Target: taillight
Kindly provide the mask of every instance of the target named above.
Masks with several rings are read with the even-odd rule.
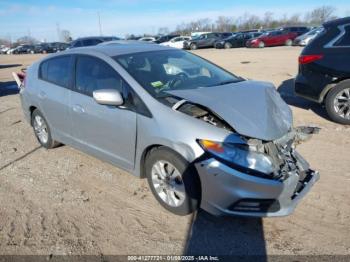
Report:
[[[321,54],[317,55],[303,55],[299,56],[299,64],[306,64],[319,60],[323,58],[323,55]]]
[[[20,82],[20,87],[23,88],[25,87],[26,81],[26,74],[23,72],[19,73],[17,73],[17,75],[21,83]]]

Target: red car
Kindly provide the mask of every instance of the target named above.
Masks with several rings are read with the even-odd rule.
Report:
[[[288,32],[281,30],[275,30],[277,31],[272,31],[264,34],[257,38],[252,39],[247,41],[246,45],[248,47],[261,48],[271,46],[279,46],[284,45],[291,46],[293,42],[293,40],[299,35],[295,32]]]

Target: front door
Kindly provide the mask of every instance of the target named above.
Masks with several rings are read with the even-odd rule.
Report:
[[[104,61],[96,57],[84,55],[81,55],[76,57],[75,80],[75,90],[71,92],[70,98],[72,129],[76,144],[82,150],[108,161],[128,170],[132,170],[134,166],[134,160],[136,140],[136,113],[123,107],[110,106],[98,104],[93,98],[93,91],[101,89],[115,89],[119,91],[123,94],[127,84],[113,68]]]

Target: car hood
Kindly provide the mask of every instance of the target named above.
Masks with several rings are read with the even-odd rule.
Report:
[[[178,90],[168,91],[168,93],[186,100],[206,107],[216,113],[230,125],[238,133],[242,135],[267,141],[275,140],[283,136],[291,129],[293,120],[291,109],[284,101],[271,83],[254,81],[249,80],[225,85],[184,90]]]

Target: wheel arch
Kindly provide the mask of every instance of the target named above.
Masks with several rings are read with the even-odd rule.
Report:
[[[34,111],[35,109],[36,111],[37,107],[32,105],[32,106],[29,107],[29,109],[30,115],[29,113],[30,117],[30,125],[32,125],[31,118]]]
[[[330,91],[338,85],[344,83],[349,85],[350,87],[350,78],[348,79],[339,79],[327,85],[322,91],[320,95],[319,100],[320,103],[324,103],[325,100]]]
[[[189,148],[185,147],[186,148],[179,146],[170,146],[163,144],[158,143],[160,144],[155,144],[149,145],[143,150],[139,161],[139,177],[142,178],[146,178],[145,165],[148,154],[154,150],[156,150],[160,148],[163,148],[172,152],[180,156],[184,159],[191,165],[192,165],[196,158],[193,152],[189,152]]]

